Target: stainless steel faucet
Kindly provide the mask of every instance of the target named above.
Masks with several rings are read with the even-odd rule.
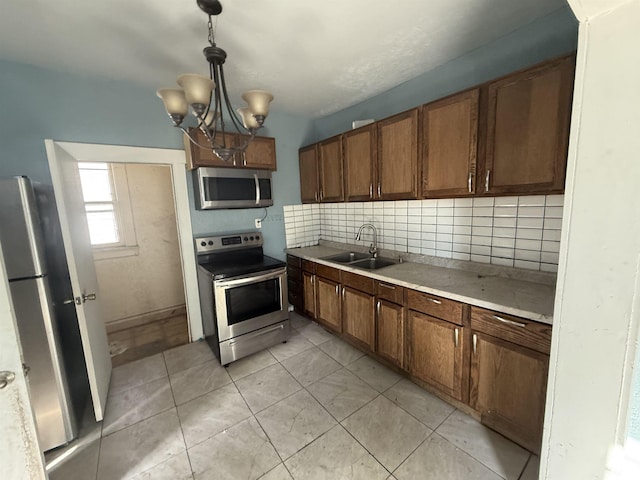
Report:
[[[364,228],[370,228],[373,232],[373,242],[369,248],[369,252],[374,259],[377,255],[377,230],[374,225],[369,223],[365,223],[360,227],[355,239],[360,241],[362,232]]]

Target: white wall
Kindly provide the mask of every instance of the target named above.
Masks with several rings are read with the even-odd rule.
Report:
[[[117,258],[96,260],[96,269],[102,300],[104,318],[107,324],[118,320],[185,304],[182,270],[179,250],[171,173],[167,165],[127,164],[126,169],[134,223],[138,247],[138,255]]]
[[[640,320],[640,194],[640,134],[640,64],[638,60],[640,1],[569,0],[580,22],[580,30],[564,215],[554,321],[549,383],[541,465],[541,479],[605,479],[609,452],[626,437],[627,402],[630,396],[630,382]]]

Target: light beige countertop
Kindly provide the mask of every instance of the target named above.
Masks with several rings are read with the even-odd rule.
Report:
[[[333,246],[320,245],[316,246],[287,249],[286,253],[308,260],[402,286],[476,306],[493,310],[552,325],[555,290],[554,276],[500,267],[486,266],[469,262],[440,260],[436,259],[441,265],[408,261],[376,270],[366,270],[322,259],[346,251],[362,251],[361,248],[349,245],[339,248]],[[403,254],[403,256],[425,261],[424,257]],[[382,251],[380,256],[391,257],[388,252]],[[399,254],[395,253],[396,260]]]

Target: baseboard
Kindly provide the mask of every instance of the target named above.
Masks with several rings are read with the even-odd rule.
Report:
[[[131,328],[140,326],[155,322],[176,316],[182,315],[186,315],[186,305],[184,304],[163,309],[145,313],[112,321],[106,322],[106,330],[108,334]]]

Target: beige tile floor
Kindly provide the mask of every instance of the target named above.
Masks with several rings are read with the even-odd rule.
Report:
[[[290,341],[231,364],[227,369],[222,368],[204,342],[181,346],[114,369],[104,422],[89,427],[75,446],[79,453],[60,464],[50,473],[51,480],[192,479],[337,480],[341,479],[536,480],[539,461],[536,457],[368,357],[301,316],[292,313],[293,334]]]

